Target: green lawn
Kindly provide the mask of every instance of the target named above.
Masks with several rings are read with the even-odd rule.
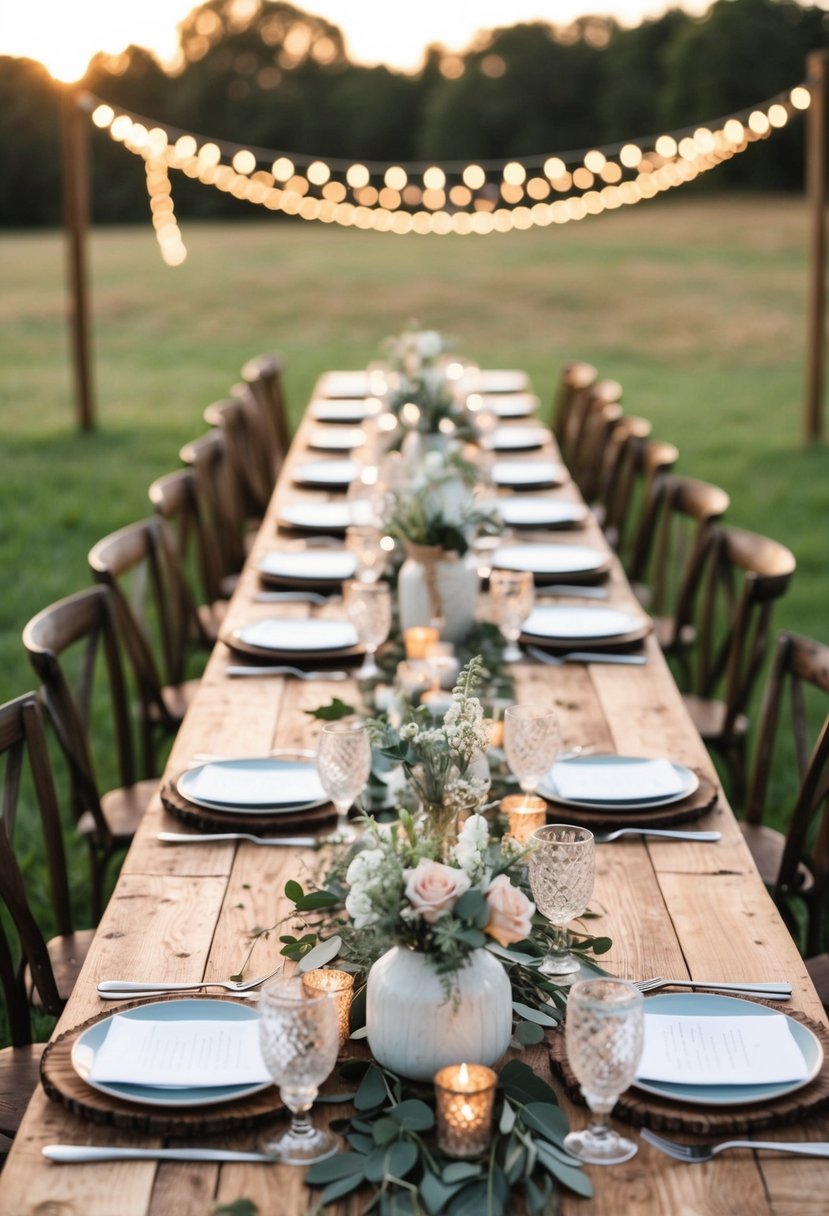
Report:
[[[359,367],[378,355],[378,342],[412,318],[456,336],[460,350],[485,365],[526,367],[545,402],[563,360],[582,358],[623,383],[625,408],[652,419],[655,434],[680,447],[680,471],[721,483],[732,496],[731,522],[774,536],[795,550],[799,567],[791,592],[778,610],[777,623],[828,640],[829,560],[829,453],[824,446],[804,451],[801,441],[806,286],[806,209],[799,198],[715,198],[685,194],[562,227],[481,238],[395,237],[272,219],[221,225],[182,224],[190,257],[176,270],[161,263],[151,226],[95,231],[91,243],[94,346],[99,424],[93,435],[76,432],[67,359],[63,250],[59,232],[0,234],[3,291],[0,300],[0,485],[3,489],[0,534],[0,699],[6,700],[34,683],[18,639],[26,619],[46,603],[87,584],[86,553],[99,536],[148,512],[146,489],[152,478],[176,466],[179,445],[203,430],[202,408],[225,394],[248,356],[271,349],[284,355],[291,412],[298,418],[318,374],[329,367]]]

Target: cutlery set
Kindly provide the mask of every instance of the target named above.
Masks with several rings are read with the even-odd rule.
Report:
[[[573,651],[558,655],[551,654],[533,645],[526,645],[525,649],[526,653],[537,662],[550,666],[558,666],[565,663],[582,663],[637,666],[643,666],[647,662],[645,655],[613,654],[602,652],[587,652]]]
[[[348,673],[342,670],[322,671],[306,671],[290,666],[281,665],[277,666],[230,665],[225,668],[225,674],[232,677],[288,676],[305,681],[341,681],[348,678]]]

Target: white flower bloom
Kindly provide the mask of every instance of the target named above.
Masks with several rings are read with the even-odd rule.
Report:
[[[345,908],[351,918],[356,929],[361,929],[373,923],[378,919],[378,915],[367,892],[362,887],[353,887],[346,897]]]
[[[422,359],[426,360],[435,359],[443,352],[444,346],[443,340],[440,334],[436,331],[427,330],[419,332],[416,336],[416,342],[418,351]]]
[[[365,885],[377,876],[385,857],[384,851],[379,848],[361,850],[351,862],[346,873],[346,882],[352,887]]]

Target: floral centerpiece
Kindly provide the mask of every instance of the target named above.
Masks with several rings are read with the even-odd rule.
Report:
[[[448,372],[452,365],[448,355],[454,344],[435,330],[420,330],[413,321],[403,332],[385,340],[384,348],[391,373],[388,406],[407,430],[426,435],[441,433],[454,436],[464,424],[463,403],[458,401],[457,382]]]

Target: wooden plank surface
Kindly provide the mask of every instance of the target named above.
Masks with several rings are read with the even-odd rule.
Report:
[[[826,1021],[801,960],[755,869],[725,799],[694,826],[722,831],[719,845],[628,842],[599,847],[592,928],[614,938],[607,969],[624,976],[668,975],[742,979],[787,979],[795,985],[793,1007]],[[288,877],[312,874],[323,862],[319,854],[246,845],[166,847],[156,842],[157,831],[182,829],[157,798],[140,826],[80,980],[57,1030],[65,1029],[111,1007],[98,1000],[94,985],[104,977],[192,980],[223,977],[239,969],[253,929],[274,923],[287,911],[281,892]],[[302,1185],[302,1171],[286,1167],[125,1164],[60,1167],[43,1162],[40,1147],[50,1142],[152,1144],[150,1139],[84,1123],[37,1091],[0,1179],[0,1216],[204,1216],[214,1202],[251,1197],[264,1215],[313,1212],[317,1198]],[[647,640],[645,668],[516,665],[517,698],[557,706],[565,745],[632,754],[668,756],[716,778],[711,762],[687,715],[655,640]],[[654,1213],[789,1213],[807,1216],[825,1210],[825,1163],[739,1155],[705,1166],[681,1166],[642,1143],[638,1156],[622,1167],[590,1170],[597,1193],[590,1203],[562,1193],[562,1215],[591,1212],[603,1216]],[[209,660],[202,686],[174,744],[167,774],[181,771],[198,752],[219,755],[261,754],[273,746],[313,748],[320,726],[304,712],[337,695],[349,700],[359,694],[353,683],[306,683],[271,677],[232,680],[223,674],[231,653],[220,642]],[[267,551],[286,541],[276,524],[280,502],[338,497],[293,486],[290,472],[298,460],[326,457],[305,447],[311,419],[302,423],[226,619],[228,629],[275,613],[275,607],[252,602],[260,583],[255,567]],[[632,610],[636,603],[615,558],[608,581],[612,604]],[[278,958],[277,933],[257,944],[250,974],[271,970]],[[777,1133],[782,1138],[829,1137],[829,1119]],[[574,543],[605,544],[593,520],[569,537]],[[535,1048],[525,1056],[541,1074],[549,1077],[545,1050]],[[320,610],[285,604],[277,614],[301,617]],[[578,499],[577,490],[572,484],[546,492],[553,498]],[[563,1100],[576,1126],[584,1123],[586,1112]],[[223,1138],[223,1146],[251,1147],[252,1137]],[[341,1211],[360,1211],[357,1199]],[[338,616],[336,604],[321,613]]]

